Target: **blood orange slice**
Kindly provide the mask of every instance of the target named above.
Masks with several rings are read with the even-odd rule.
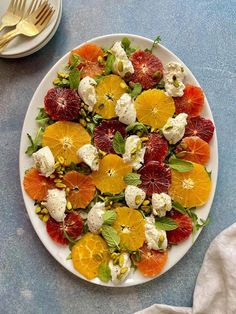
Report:
[[[79,114],[81,102],[81,100],[76,91],[71,89],[65,88],[51,88],[47,93],[44,99],[45,110],[48,114],[53,120],[74,120]]]
[[[140,249],[141,251],[141,259],[139,262],[135,262],[135,263],[137,267],[141,272],[144,276],[155,276],[159,274],[163,269],[166,263],[168,255],[167,251],[162,252],[155,250],[149,250],[146,244]]]
[[[139,83],[141,84],[143,89],[148,89],[152,88],[162,79],[163,73],[163,66],[160,60],[154,55],[151,53],[140,50],[135,52],[130,56],[130,59],[132,63],[134,68],[134,72],[131,76],[131,81],[135,83]]]
[[[214,126],[211,120],[203,118],[204,117],[198,116],[196,117],[188,118],[187,122],[187,126],[185,128],[185,132],[184,137],[195,136],[197,136],[208,143],[209,143],[213,135],[214,131]]]
[[[70,171],[64,175],[63,180],[64,184],[70,189],[70,191],[68,195],[68,199],[71,203],[74,209],[77,208],[86,208],[87,205],[91,202],[94,197],[96,190],[95,185],[93,182],[92,177],[88,175],[84,175],[76,171]]]
[[[141,175],[140,178],[142,182],[139,186],[141,188],[145,191],[147,195],[151,195],[154,193],[159,193],[159,194],[163,192],[167,193],[171,182],[171,172],[169,168],[168,168],[162,163],[155,161],[150,161],[137,172]]]
[[[120,122],[116,120],[112,120],[108,121],[103,120],[101,124],[94,129],[94,143],[97,148],[103,151],[110,153],[115,153],[112,144],[114,136],[117,131],[120,132],[123,137],[125,136],[125,125]]]
[[[210,157],[210,147],[208,143],[201,139],[197,136],[193,136],[191,137],[185,137],[177,147],[176,149],[176,153],[177,157],[183,159],[194,162],[204,165],[207,163]]]
[[[34,168],[31,168],[31,169],[27,171],[24,177],[23,184],[25,190],[28,195],[34,200],[41,201],[45,200],[47,196],[48,190],[53,188],[54,186],[53,182],[48,177],[47,179],[44,175],[43,177],[38,170]]]
[[[174,97],[175,105],[177,114],[182,113],[187,113],[189,117],[191,117],[198,116],[201,112],[203,108],[204,102],[204,95],[202,89],[199,87],[190,85],[186,85],[185,89],[184,90],[184,95],[180,97]]]
[[[75,240],[81,235],[83,228],[83,221],[79,213],[72,211],[71,213],[67,214],[64,221],[64,229],[68,235],[68,236],[74,240]],[[56,242],[60,244],[68,244],[69,242],[67,238],[65,237],[63,229],[63,223],[55,221],[52,217],[47,221],[46,225],[46,229],[50,237]]]
[[[167,154],[168,150],[168,144],[166,140],[157,133],[150,133],[148,137],[148,140],[145,144],[146,149],[144,157],[144,162],[146,163],[150,161],[157,161],[162,162],[165,158]]]

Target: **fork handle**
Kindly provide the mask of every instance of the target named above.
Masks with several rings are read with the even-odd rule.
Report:
[[[0,32],[3,30],[6,25],[2,24],[0,26]]]
[[[19,32],[19,31],[15,29],[15,30],[9,32],[2,36],[0,40],[0,51],[2,51],[6,46],[5,44],[7,43],[8,44],[12,39],[21,34],[21,32]]]

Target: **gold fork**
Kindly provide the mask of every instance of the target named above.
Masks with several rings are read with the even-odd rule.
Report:
[[[49,22],[55,11],[48,3],[47,1],[44,1],[34,12],[25,18],[23,19],[17,24],[16,29],[10,32],[3,36],[0,40],[0,51],[2,51],[11,40],[15,37],[22,34],[26,36],[31,37],[38,35],[41,31],[45,29]]]
[[[0,27],[0,32],[4,27],[14,26],[19,23],[22,18],[24,15],[25,10],[26,0],[11,0],[11,1],[6,12],[2,17],[2,19]]]

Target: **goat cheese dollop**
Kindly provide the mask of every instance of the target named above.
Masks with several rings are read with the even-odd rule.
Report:
[[[55,171],[54,167],[55,161],[54,157],[49,147],[47,146],[44,147],[40,149],[32,155],[35,165],[35,166],[41,173],[43,175],[46,177],[48,177]]]
[[[146,193],[141,189],[137,187],[132,185],[128,185],[125,190],[125,200],[128,207],[137,209],[143,202],[146,196]]]
[[[67,203],[66,199],[66,195],[65,190],[53,189],[52,189],[48,191],[48,193],[46,202],[46,206],[49,212],[50,216],[56,220],[58,222],[60,222],[64,220],[66,207],[66,203]]]
[[[121,42],[116,42],[111,49],[111,51],[114,55],[115,56],[115,60],[113,66],[113,72],[123,77],[128,73],[134,73],[134,69],[132,63],[127,56],[126,53],[121,44]]]
[[[153,194],[152,195],[152,207],[153,215],[158,215],[156,216],[162,217],[166,215],[166,212],[171,210],[172,206],[171,198],[168,194],[164,193],[159,193],[161,194],[155,193]]]
[[[109,267],[111,271],[112,282],[116,284],[117,284],[126,279],[129,274],[131,270],[131,261],[128,253],[122,253],[121,256],[123,256],[123,264],[121,268],[119,265],[114,265],[112,260],[110,260],[109,265]]]
[[[129,163],[131,164],[134,170],[138,170],[142,165],[142,164],[144,161],[145,147],[142,147],[142,140],[136,135],[131,135],[126,139],[125,146],[125,153],[123,154],[123,158],[124,162]]]
[[[124,93],[119,99],[116,104],[115,110],[116,114],[119,118],[119,121],[127,125],[128,125],[135,122],[136,120],[136,112],[135,108],[134,103],[130,95],[126,93]]]
[[[163,134],[165,138],[169,141],[170,144],[175,144],[179,141],[181,140],[184,135],[185,131],[185,127],[187,124],[187,119],[188,115],[185,113],[180,113],[174,118],[169,118],[167,121],[167,122],[162,129]]]
[[[99,156],[97,148],[90,144],[86,144],[82,146],[82,147],[78,149],[77,154],[93,171],[97,171],[99,168]]]
[[[166,250],[168,242],[167,241],[166,231],[158,229],[155,225],[155,220],[153,216],[151,216],[146,218],[145,229],[145,234],[147,245],[149,249],[158,250]]]
[[[87,217],[87,222],[89,230],[93,233],[98,234],[100,229],[101,228],[104,221],[103,219],[103,215],[105,212],[105,203],[99,202],[97,202],[90,210]]]
[[[95,104],[97,100],[96,97],[96,93],[95,86],[97,85],[96,81],[92,78],[88,76],[86,76],[80,81],[78,89],[79,96],[81,97],[84,102],[88,107],[88,111],[92,111]]]
[[[183,96],[184,92],[185,86],[183,82],[185,74],[184,73],[184,69],[182,65],[180,63],[176,62],[169,62],[165,67],[164,76],[165,88],[166,92],[165,93],[169,96],[175,97],[179,97]]]

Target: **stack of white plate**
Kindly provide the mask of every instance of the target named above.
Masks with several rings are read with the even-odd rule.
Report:
[[[54,35],[59,25],[61,19],[62,13],[62,0],[48,0],[55,10],[55,12],[49,24],[44,31],[41,32],[38,36],[32,37],[28,37],[21,35],[12,40],[4,51],[0,53],[0,57],[5,58],[19,58],[27,56],[37,51],[46,45],[51,39]],[[0,1],[0,17],[5,13],[10,2],[11,1]],[[1,35],[10,30],[15,28],[5,28],[0,34]],[[27,0],[27,5],[29,5],[32,0]]]

